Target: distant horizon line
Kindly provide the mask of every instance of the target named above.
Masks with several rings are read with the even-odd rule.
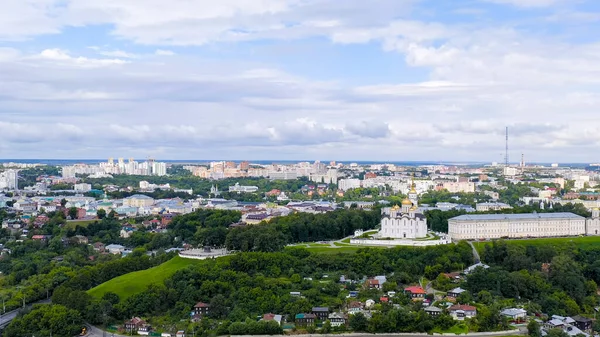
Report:
[[[405,164],[442,165],[488,165],[496,162],[500,166],[504,164],[503,162],[485,161],[435,160],[388,160],[384,161],[380,160],[324,160],[314,159],[310,160],[292,159],[247,159],[167,159],[145,158],[144,159],[132,158],[136,161],[145,161],[152,159],[159,162],[174,163],[197,163],[221,161],[240,162],[281,163],[283,162],[288,163],[313,162],[318,161],[322,163],[334,162],[339,163],[384,164],[407,163]],[[8,162],[29,164],[33,163],[54,162],[83,162],[87,163],[94,162],[108,162],[109,158],[95,159],[84,158],[74,159],[48,158],[14,158],[0,159],[0,163],[8,163]],[[565,162],[563,163],[557,163],[560,165],[576,164],[577,165],[591,165],[595,162]],[[556,162],[529,162],[528,165],[557,164]],[[122,157],[112,157],[115,161],[121,158],[128,160],[130,158]],[[519,165],[521,162],[508,162],[512,165]]]

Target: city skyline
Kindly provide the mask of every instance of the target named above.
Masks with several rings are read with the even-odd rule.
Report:
[[[442,2],[427,0],[328,1],[268,0],[257,2],[233,0],[223,2],[150,0],[144,7],[134,0],[107,1],[91,0],[8,0],[0,25],[0,158],[28,159],[47,158],[107,158],[116,153],[126,157],[186,160],[193,158],[259,158],[285,160],[328,158],[338,161],[397,161],[504,162],[504,127],[509,126],[511,163],[524,152],[526,162],[593,163],[600,141],[600,125],[595,121],[600,100],[600,39],[592,32],[600,30],[600,4],[592,1],[538,0],[466,0]]]

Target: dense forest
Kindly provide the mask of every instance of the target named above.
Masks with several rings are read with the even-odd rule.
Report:
[[[201,210],[188,214],[175,217],[168,227],[173,236],[181,238],[185,242],[210,246],[226,246],[229,250],[246,251],[277,251],[282,249],[285,245],[293,243],[340,239],[354,234],[355,230],[360,229],[364,230],[376,228],[380,221],[380,213],[378,209],[367,211],[355,209],[340,209],[335,211],[322,214],[296,213],[283,217],[277,217],[259,226],[248,226],[229,229],[229,225],[240,220],[241,213],[232,211],[208,210]]]

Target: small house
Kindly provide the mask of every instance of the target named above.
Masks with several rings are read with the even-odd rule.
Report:
[[[202,302],[198,302],[194,307],[194,314],[200,317],[202,317],[208,314],[209,312],[210,305],[206,303]]]
[[[354,314],[360,312],[364,309],[364,304],[358,301],[353,301],[349,303],[348,308],[347,310],[349,314]]]
[[[581,330],[586,331],[591,330],[592,328],[593,320],[579,315],[573,317],[571,318],[575,321],[574,325]]]
[[[513,321],[518,321],[523,320],[525,319],[527,315],[527,311],[523,309],[519,308],[509,308],[501,311],[501,315],[506,317]]]
[[[424,310],[428,315],[433,316],[438,316],[442,314],[443,310],[440,308],[433,306],[428,306],[430,307],[426,307]]]
[[[151,327],[145,321],[138,317],[133,317],[133,318],[129,320],[124,323],[124,329],[130,333],[138,332],[149,332]]]
[[[280,327],[283,320],[283,316],[281,315],[274,314],[270,313],[266,314],[264,314],[261,320],[264,321],[273,321],[277,322]]]
[[[463,320],[466,318],[471,318],[476,317],[476,309],[474,306],[466,305],[454,305],[450,307],[449,306],[448,311],[452,317],[456,320]]]
[[[309,326],[313,326],[315,323],[316,317],[314,314],[306,313],[300,313],[295,316],[295,320],[296,326],[304,327]]]
[[[328,315],[328,320],[329,320],[332,327],[346,326],[347,322],[347,318],[344,314],[336,312],[332,313]]]
[[[404,289],[404,292],[410,296],[413,300],[421,300],[425,297],[426,293],[424,289],[422,287],[418,286],[412,286]]]
[[[107,251],[112,254],[121,254],[125,251],[125,247],[121,245],[115,244],[110,244],[105,247],[106,251]]]
[[[462,293],[466,292],[466,290],[459,287],[457,288],[455,288],[447,292],[447,296],[452,298],[456,298],[460,296]]]

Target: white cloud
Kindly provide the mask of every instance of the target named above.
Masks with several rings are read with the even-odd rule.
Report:
[[[562,2],[570,1],[572,0],[484,0],[484,1],[492,3],[512,5],[512,6],[529,8],[553,6]]]
[[[578,33],[577,29],[547,37],[545,29],[567,30],[560,19],[560,13],[576,13],[578,29],[593,32],[594,13],[580,13],[568,8],[569,1],[494,1],[525,8],[545,7],[544,11],[524,11],[512,22],[491,14],[496,7],[469,1],[438,8],[415,8],[416,1],[382,0],[342,0],[179,1],[149,0],[142,7],[137,0],[36,0],[22,1],[8,0],[0,14],[0,40],[23,39],[85,26],[110,27],[105,45],[77,50],[67,43],[40,51],[38,40],[19,42],[19,48],[0,48],[0,144],[10,144],[8,154],[3,146],[3,157],[39,154],[59,148],[71,157],[83,157],[93,148],[99,156],[121,150],[123,156],[160,152],[165,157],[291,158],[308,157],[347,159],[419,159],[498,160],[494,152],[502,152],[504,126],[511,126],[511,147],[544,161],[559,155],[566,160],[587,160],[586,150],[598,143],[597,108],[600,104],[600,44],[597,37]],[[274,53],[263,59],[253,53],[261,46],[249,43],[240,48],[235,42],[257,40],[276,49],[301,44],[307,49],[288,58]],[[374,47],[382,50],[387,60],[397,57],[396,79],[380,63]],[[326,69],[326,58],[336,58],[348,71]],[[446,20],[446,12],[472,14],[462,22]],[[196,54],[228,56],[204,58]],[[176,49],[168,46],[201,46]],[[358,53],[347,59],[346,52]]]
[[[112,51],[103,51],[99,53],[101,55],[111,57],[132,59],[139,58],[139,55],[132,53],[127,52],[120,50],[114,50]]]
[[[155,55],[160,56],[174,56],[175,54],[175,52],[168,50],[158,49],[155,51]]]
[[[76,57],[71,56],[68,52],[57,48],[52,49],[46,49],[41,52],[37,57],[39,59],[51,61],[55,61],[57,65],[58,64],[81,67],[99,67],[117,65],[121,65],[128,62],[120,59],[95,59],[83,57],[82,56]]]

